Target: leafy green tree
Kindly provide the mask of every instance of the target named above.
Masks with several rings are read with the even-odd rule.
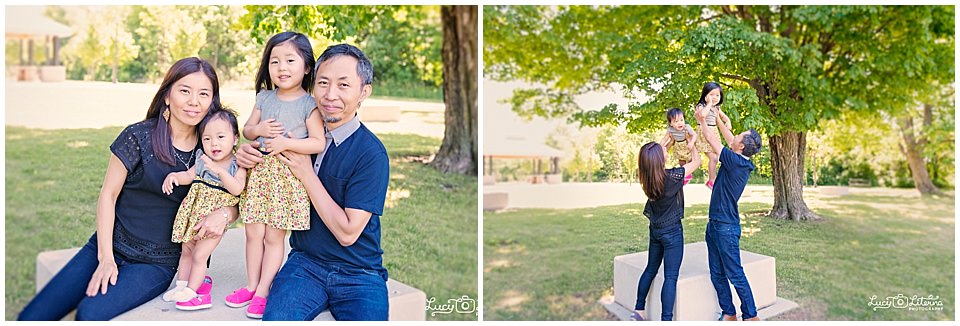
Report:
[[[261,47],[252,40],[240,21],[244,13],[243,7],[238,6],[216,5],[203,7],[193,11],[195,19],[201,22],[206,30],[206,39],[198,55],[206,59],[215,67],[221,80],[230,80],[234,79],[249,80],[248,85],[252,85],[256,67],[259,63]],[[249,61],[254,64],[245,64]]]
[[[117,83],[119,70],[120,65],[133,60],[137,55],[139,50],[139,46],[135,45],[132,35],[125,28],[124,21],[129,11],[129,7],[123,6],[115,6],[105,10],[98,21],[102,29],[101,41],[105,41],[107,49],[106,54],[111,66],[111,79],[113,83]]]
[[[596,153],[595,148],[597,141],[598,130],[592,129],[588,129],[582,130],[578,133],[571,130],[571,126],[567,125],[562,125],[557,127],[549,134],[545,140],[546,145],[559,150],[565,153],[572,153],[570,156],[562,158],[560,162],[561,172],[563,173],[565,181],[574,182],[592,182],[594,173],[602,166],[602,162]]]
[[[118,72],[119,66],[131,61],[136,57],[139,50],[131,35],[124,27],[123,22],[127,14],[127,7],[119,6],[85,8],[80,11],[72,11],[76,14],[84,16],[71,21],[80,33],[72,37],[63,50],[64,61],[67,66],[82,67],[84,80],[98,80],[108,78],[103,75],[97,75],[105,67],[109,67],[110,79],[114,82],[118,82]]]
[[[440,149],[431,164],[441,171],[468,174],[475,174],[478,166],[477,117],[477,85],[475,77],[477,73],[477,6],[442,6],[440,10],[442,38],[441,48],[442,66],[442,87],[444,92],[445,114],[445,134]],[[251,36],[261,43],[275,33],[287,30],[297,31],[316,39],[321,38],[339,42],[351,39],[362,46],[369,39],[383,38],[384,36],[372,37],[374,30],[379,34],[395,32],[384,27],[393,24],[404,25],[399,20],[405,16],[401,13],[412,14],[411,19],[418,17],[429,20],[430,15],[417,16],[417,12],[431,8],[416,8],[405,6],[270,6],[245,6],[248,12],[242,19],[244,26],[249,26]],[[393,48],[392,57],[404,58],[403,52],[409,52],[420,58],[430,53],[417,50],[424,45],[415,37],[413,42],[406,45],[414,48]],[[376,70],[380,69],[380,57],[371,57]],[[424,71],[435,71],[437,66],[423,63]],[[441,40],[425,36],[421,42],[436,42]],[[424,48],[429,49],[435,47],[431,45]],[[395,22],[384,23],[390,19]]]
[[[955,89],[949,88],[940,100],[932,103],[932,120],[930,126],[923,131],[927,141],[922,156],[928,160],[927,165],[931,175],[932,182],[939,187],[953,186],[955,171],[955,118]]]
[[[846,111],[871,116],[884,109],[892,114],[903,111],[932,80],[952,84],[954,7],[950,6],[577,6],[565,7],[485,6],[484,24],[501,28],[484,28],[485,73],[495,80],[518,79],[548,87],[515,91],[513,100],[514,110],[522,114],[552,117],[569,117],[585,126],[626,124],[632,132],[660,128],[662,112],[669,107],[681,107],[690,112],[705,81],[717,81],[725,87],[724,111],[731,117],[735,131],[754,128],[767,136],[774,188],[774,206],[769,216],[782,219],[803,220],[821,218],[808,208],[802,197],[807,132],[825,120],[833,119]],[[626,109],[610,104],[597,110],[583,111],[572,100],[573,95],[609,88],[623,84],[626,96],[649,95],[650,101],[630,104]]]
[[[623,128],[609,127],[601,129],[597,136],[597,141],[594,150],[599,156],[602,166],[600,169],[606,177],[605,181],[622,182],[632,182],[636,180],[637,176],[637,156],[642,145],[655,139],[652,134],[648,133],[633,134],[629,133]]]
[[[162,78],[167,68],[177,60],[185,57],[198,56],[201,48],[205,45],[207,37],[207,31],[202,21],[194,17],[206,11],[206,7],[188,6],[134,6],[126,19],[127,29],[133,33],[133,40],[142,47],[135,64],[125,68],[132,76],[136,76],[146,81]]]
[[[936,105],[937,100],[942,103],[943,99],[929,98],[912,109],[902,112],[896,119],[896,125],[901,137],[899,144],[900,151],[907,161],[916,188],[923,194],[942,194],[931,179],[926,158],[932,158],[931,162],[938,162],[944,160],[951,161],[953,150],[953,105]],[[942,87],[940,91],[932,95],[952,99],[954,92],[952,88]],[[939,146],[930,142],[931,139],[939,140]],[[944,91],[951,93],[944,97]],[[939,168],[934,168],[933,172],[938,172]],[[951,120],[946,122],[944,117]]]

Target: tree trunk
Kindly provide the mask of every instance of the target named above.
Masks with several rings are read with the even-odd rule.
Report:
[[[804,159],[806,146],[805,142],[806,132],[788,131],[776,136],[771,136],[769,142],[771,154],[771,162],[774,190],[774,205],[769,216],[778,219],[788,219],[796,221],[811,220],[818,220],[822,218],[810,210],[803,199],[803,193]]]
[[[118,44],[119,42],[118,32],[119,31],[115,32],[115,36],[113,44],[113,48],[112,69],[112,81],[114,84],[118,83]]]
[[[918,140],[914,133],[913,118],[908,115],[897,118],[900,129],[903,142],[900,146],[901,151],[906,157],[916,189],[923,195],[942,195],[942,192],[933,184],[926,168],[926,165],[921,154],[926,143],[922,138]],[[924,103],[924,119],[923,123],[926,128],[931,122],[929,117],[933,107]]]
[[[441,6],[441,13],[443,36],[442,56],[443,64],[443,88],[445,108],[445,129],[442,144],[431,165],[445,173],[477,174],[478,141],[477,109],[477,31],[478,15],[476,6]]]

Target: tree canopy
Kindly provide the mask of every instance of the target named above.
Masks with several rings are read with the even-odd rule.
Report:
[[[847,110],[870,114],[881,110],[900,111],[933,79],[952,84],[954,71],[953,6],[616,6],[586,7],[485,6],[485,26],[510,26],[484,29],[485,73],[497,80],[516,79],[548,85],[543,88],[518,90],[513,96],[514,109],[520,113],[548,116],[571,116],[585,126],[626,123],[632,131],[662,128],[662,114],[668,106],[690,109],[697,100],[703,83],[716,80],[725,86],[725,109],[737,128],[755,128],[768,135],[787,130],[813,130],[821,119],[834,119]],[[628,97],[646,94],[651,100],[624,108],[612,107],[580,109],[571,101],[572,95],[611,88],[615,84],[624,85]]]
[[[676,106],[690,113],[704,83],[714,80],[724,86],[724,111],[732,119],[734,130],[755,129],[768,136],[774,188],[774,206],[769,216],[797,220],[821,218],[807,208],[802,196],[807,131],[816,130],[820,123],[848,113],[863,115],[885,113],[897,117],[937,89],[954,83],[954,6],[741,6],[726,5],[720,6],[486,6],[483,24],[508,28],[484,28],[484,72],[495,80],[520,80],[546,86],[516,90],[511,100],[514,110],[522,115],[566,117],[584,126],[625,125],[632,132],[664,129],[664,110]],[[634,101],[623,109],[612,103],[601,108],[579,108],[572,100],[574,95],[609,89],[621,84],[627,98],[650,98],[644,102]]]

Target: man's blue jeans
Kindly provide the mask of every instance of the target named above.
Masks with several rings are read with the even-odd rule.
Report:
[[[297,250],[291,250],[286,262],[276,276],[273,282],[266,305],[263,320],[284,320],[307,321],[312,320],[328,308],[336,320],[387,320],[389,315],[389,303],[385,277],[376,271],[345,266],[322,263]]]
[[[143,304],[163,293],[169,286],[176,272],[176,268],[124,260],[115,254],[115,261],[118,267],[118,276],[116,285],[108,285],[107,294],[100,294],[99,286],[95,296],[87,297],[85,293],[91,278],[99,264],[96,239],[95,235],[50,281],[25,307],[18,316],[18,320],[35,320],[56,321],[61,319],[76,308],[76,320],[109,320]]]
[[[741,231],[739,224],[721,223],[710,220],[707,225],[705,239],[708,250],[708,258],[711,280],[716,291],[720,307],[724,315],[736,316],[736,310],[732,300],[732,296],[728,282],[733,285],[741,301],[742,320],[757,316],[755,303],[750,286],[743,270],[741,263],[739,246]]]
[[[672,320],[676,295],[676,286],[683,255],[683,232],[682,223],[677,225],[659,229],[650,228],[648,263],[638,282],[636,310],[645,310],[645,301],[653,280],[657,274],[662,261],[664,265],[664,281],[661,292],[661,301],[662,309],[661,320],[666,321]]]

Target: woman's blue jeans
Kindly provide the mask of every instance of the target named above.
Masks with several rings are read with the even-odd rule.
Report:
[[[661,292],[661,299],[662,309],[661,320],[667,321],[672,320],[676,294],[676,286],[683,255],[683,231],[682,224],[678,224],[659,229],[650,228],[648,259],[648,263],[638,283],[636,310],[645,310],[645,301],[652,283],[662,262],[664,266],[664,281]]]
[[[25,307],[18,316],[18,320],[33,320],[58,321],[76,308],[76,320],[109,320],[143,304],[163,293],[169,286],[176,272],[176,268],[125,260],[118,255],[114,255],[118,270],[117,285],[108,285],[107,294],[101,294],[99,288],[96,295],[92,297],[86,296],[85,292],[92,276],[99,264],[96,239],[95,235],[50,281]]]

